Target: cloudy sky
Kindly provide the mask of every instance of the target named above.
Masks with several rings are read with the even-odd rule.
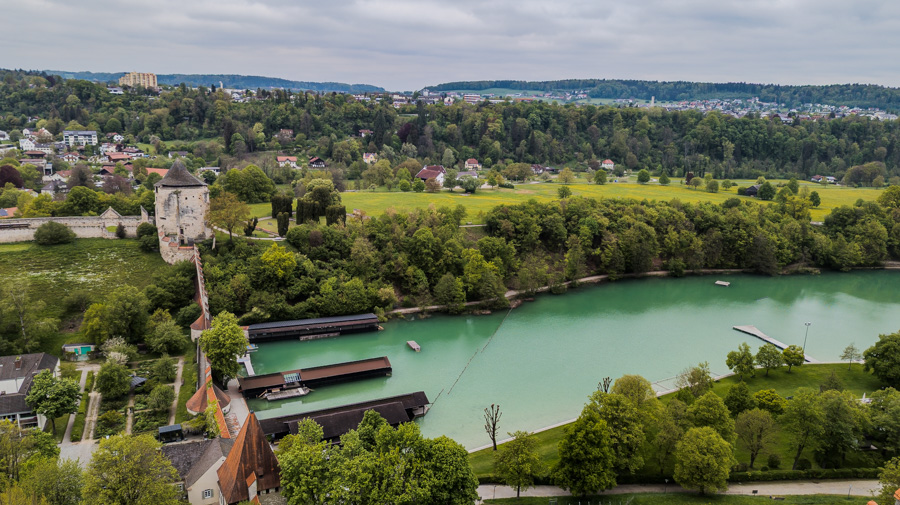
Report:
[[[900,0],[882,0],[384,0],[29,0],[3,3],[0,67],[109,72],[137,70],[159,73],[212,73],[262,75],[296,80],[368,83],[394,90],[411,90],[447,81],[496,79],[549,80],[569,78],[619,78],[665,80],[774,82],[784,84],[871,83],[900,87],[897,57],[900,52]]]

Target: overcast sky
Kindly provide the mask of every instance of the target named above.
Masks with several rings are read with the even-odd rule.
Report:
[[[900,52],[900,1],[890,0],[374,0],[29,0],[3,2],[0,67],[108,72],[205,73],[260,75],[298,80],[375,84],[393,90],[412,90],[448,81],[500,79],[549,80],[572,78],[607,78],[728,82],[737,81],[790,84],[865,83],[900,86],[897,57]]]

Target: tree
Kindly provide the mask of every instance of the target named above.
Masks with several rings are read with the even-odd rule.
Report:
[[[174,320],[169,319],[153,327],[147,335],[146,340],[147,345],[153,352],[161,354],[165,353],[178,354],[183,351],[187,342],[185,337],[180,329]]]
[[[857,443],[863,436],[864,427],[868,425],[868,419],[866,407],[851,393],[831,389],[821,393],[820,398],[824,421],[823,426],[823,432],[816,442],[816,460],[824,468],[830,467],[835,468],[840,467],[845,462],[846,454],[857,449]]]
[[[423,192],[426,188],[426,186],[425,182],[420,179],[416,179],[412,184],[412,188],[414,192],[418,192],[419,193]]]
[[[732,351],[727,354],[726,364],[734,373],[738,374],[739,378],[743,381],[745,375],[749,377],[753,377],[755,373],[755,360],[748,344],[744,342],[739,347],[738,351]]]
[[[886,335],[879,335],[879,340],[864,352],[864,371],[870,371],[884,383],[894,387],[900,386],[900,332]]]
[[[753,398],[757,407],[768,411],[777,416],[783,413],[787,405],[787,400],[773,389],[764,389],[754,393]]]
[[[97,374],[95,381],[95,387],[102,395],[110,399],[121,398],[128,394],[130,387],[130,375],[126,367],[117,363],[109,362],[103,364]]]
[[[240,226],[248,220],[250,216],[250,205],[240,201],[234,193],[222,192],[218,196],[211,198],[207,212],[206,220],[213,226],[223,228],[229,233],[230,240],[233,240],[233,230]]]
[[[0,188],[4,187],[8,183],[13,185],[15,187],[20,189],[24,187],[23,179],[19,171],[12,165],[7,164],[0,166]]]
[[[52,221],[41,224],[35,231],[34,236],[35,242],[40,245],[54,245],[71,243],[75,240],[76,234],[70,229],[66,225]]]
[[[752,409],[756,407],[756,402],[750,392],[748,387],[745,382],[740,381],[729,388],[724,400],[724,404],[728,409],[732,416],[737,416],[743,412]]]
[[[37,496],[43,496],[47,501],[49,505],[77,505],[82,503],[81,499],[84,476],[83,472],[77,460],[48,458],[41,458],[28,468],[26,475],[21,480],[22,487]]]
[[[286,213],[280,213],[276,218],[278,235],[281,237],[285,237],[289,228],[290,222],[290,216]]]
[[[558,177],[559,182],[567,185],[575,182],[575,177],[576,179],[574,172],[570,168],[566,167],[560,173]]]
[[[790,345],[782,351],[782,354],[784,362],[789,368],[788,372],[790,372],[793,366],[800,366],[804,363],[805,359],[804,349],[802,347],[794,345]]]
[[[780,350],[772,344],[768,343],[760,347],[756,355],[756,362],[766,370],[766,376],[768,376],[770,370],[781,367],[784,363],[784,359]]]
[[[683,487],[690,489],[697,489],[703,494],[727,489],[727,481],[731,468],[735,463],[732,445],[726,441],[714,430],[708,427],[701,427],[688,430],[684,437],[677,445],[675,471],[673,475],[676,482]]]
[[[699,398],[687,408],[687,416],[694,427],[709,427],[713,429],[725,440],[732,444],[734,437],[734,430],[735,424],[729,412],[722,399],[712,391],[710,391]]]
[[[852,369],[852,363],[862,359],[863,355],[855,345],[855,343],[851,343],[844,349],[839,359],[848,361],[848,369]]]
[[[770,182],[766,181],[759,188],[757,193],[757,197],[761,200],[768,201],[774,198],[776,193],[776,189]]]
[[[148,400],[147,404],[150,409],[158,411],[168,411],[172,405],[175,398],[174,390],[170,386],[161,384],[155,387],[148,396]]]
[[[305,419],[298,424],[301,434],[287,436],[281,441],[277,455],[280,467],[283,493],[289,504],[325,503],[333,483],[338,478],[336,465],[334,459],[338,454],[326,442],[322,441],[322,427],[310,419]],[[320,435],[315,439],[301,435],[317,427]]]
[[[813,207],[818,208],[821,203],[821,198],[817,191],[811,191],[808,198],[810,202],[810,203]]]
[[[605,422],[595,409],[586,407],[576,421],[565,427],[563,437],[558,446],[559,459],[552,473],[554,481],[561,487],[570,491],[573,495],[584,496],[591,493],[613,488],[616,484],[615,457],[611,442],[611,433]]]
[[[484,415],[485,423],[484,428],[492,442],[493,450],[497,452],[497,444],[496,440],[499,421],[502,414],[499,405],[492,404],[489,408],[484,408]]]
[[[745,411],[739,414],[735,423],[735,430],[738,442],[747,450],[750,456],[749,467],[754,468],[755,461],[760,452],[764,450],[772,441],[777,430],[777,426],[770,412],[755,407],[754,409]]]
[[[560,200],[564,200],[572,195],[572,190],[567,186],[560,186],[557,191],[558,197]]]
[[[543,473],[544,469],[542,461],[536,450],[536,441],[528,432],[517,431],[509,434],[512,439],[501,446],[500,450],[494,455],[494,467],[501,481],[507,485],[515,488],[519,499],[521,488],[527,489],[533,486],[535,477]]]
[[[623,375],[614,382],[609,392],[622,395],[629,399],[639,412],[650,417],[645,420],[650,420],[656,417],[661,409],[661,405],[653,388],[651,383],[646,379],[639,375]]]
[[[610,431],[610,443],[615,455],[615,461],[614,465],[618,470],[633,473],[643,467],[644,462],[640,450],[646,437],[644,430],[643,417],[629,398],[621,394],[596,391],[590,396],[590,400],[585,408],[592,408],[597,411],[600,417],[606,424]]]
[[[606,184],[607,180],[607,174],[604,169],[600,169],[594,173],[593,180],[595,184],[602,185]]]
[[[637,179],[638,183],[643,184],[647,184],[650,180],[650,174],[648,170],[646,169],[641,169],[638,173],[637,175]]]
[[[791,436],[796,448],[792,469],[797,469],[797,464],[805,448],[810,444],[816,442],[823,433],[824,415],[819,395],[815,392],[802,387],[787,404],[785,411],[779,419],[780,424]]]
[[[713,382],[707,361],[696,366],[688,368],[680,373],[676,380],[676,388],[688,390],[694,398],[700,397],[712,388]]]
[[[85,502],[101,505],[175,505],[180,502],[177,498],[178,491],[171,483],[176,481],[178,476],[177,471],[159,449],[162,445],[150,435],[131,436],[125,435],[116,435],[100,442],[92,457],[86,474],[83,494]]]
[[[176,371],[176,360],[164,353],[160,358],[154,361],[150,368],[151,377],[163,383],[171,382],[175,380],[177,374]]]
[[[2,324],[5,315],[8,319],[6,323],[10,333],[0,340],[0,349],[4,349],[8,353],[32,352],[36,350],[49,338],[56,333],[59,326],[59,320],[41,316],[47,304],[41,300],[30,300],[31,293],[30,282],[25,278],[11,276],[4,280],[0,286],[0,324]]]
[[[665,186],[669,185],[670,183],[670,179],[666,172],[663,172],[660,176],[658,180],[659,184]]]
[[[106,305],[110,319],[108,326],[110,335],[123,337],[127,342],[136,343],[144,337],[149,316],[149,302],[146,296],[134,286],[121,286],[108,295],[108,301]]]
[[[706,191],[709,193],[717,193],[719,190],[719,185],[718,181],[714,180],[711,180],[707,182],[706,187]]]
[[[234,315],[228,312],[222,312],[213,318],[210,329],[204,331],[200,338],[200,345],[210,363],[214,375],[221,381],[226,377],[236,377],[239,369],[237,358],[246,352],[247,340]]]
[[[479,181],[475,178],[467,176],[463,176],[459,181],[459,186],[463,188],[464,192],[470,194],[474,194],[479,186]]]
[[[461,279],[448,272],[442,276],[434,288],[434,296],[437,304],[445,306],[451,314],[461,313],[465,306],[465,290]]]
[[[92,303],[85,312],[81,327],[81,331],[86,340],[97,345],[101,345],[110,337],[109,328],[109,312],[107,306],[102,303]]]
[[[44,416],[50,420],[52,429],[55,434],[55,419],[63,414],[75,412],[79,395],[79,385],[73,380],[54,377],[52,370],[43,370],[33,377],[32,385],[25,399],[27,404],[37,413]]]
[[[896,503],[895,494],[900,487],[900,457],[896,457],[885,463],[879,476],[879,481],[881,488],[878,497],[878,505],[893,505]]]

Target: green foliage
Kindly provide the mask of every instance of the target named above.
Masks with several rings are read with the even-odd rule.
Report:
[[[519,498],[521,489],[527,489],[533,486],[535,477],[542,474],[544,470],[542,462],[535,450],[535,442],[528,432],[517,431],[509,434],[513,439],[503,444],[495,454],[495,470],[505,484],[516,489]]]
[[[633,402],[626,396],[616,393],[605,393],[601,391],[596,391],[591,395],[590,400],[585,409],[595,409],[610,431],[610,444],[614,452],[615,460],[614,467],[620,471],[634,473],[644,466],[644,462],[640,450],[646,438],[644,430],[644,423],[645,417],[641,415]]]
[[[741,381],[729,388],[724,400],[724,404],[728,409],[732,416],[737,416],[745,411],[756,408],[756,401],[750,393],[749,389],[745,382]]]
[[[665,186],[669,185],[670,183],[670,179],[667,173],[663,172],[660,176],[658,180],[659,184]]]
[[[900,332],[884,335],[879,335],[879,340],[864,352],[864,370],[870,371],[883,382],[894,387],[900,386]]]
[[[233,314],[227,312],[223,312],[213,318],[210,329],[204,331],[200,338],[200,345],[208,360],[214,376],[220,380],[226,377],[236,377],[239,369],[237,358],[246,352],[247,339]]]
[[[175,398],[175,393],[171,386],[163,385],[158,385],[150,392],[147,404],[148,408],[159,411],[164,411],[168,412]]]
[[[108,362],[102,365],[96,377],[95,387],[104,397],[112,399],[124,397],[130,391],[130,375],[127,369],[123,366],[116,363]]]
[[[275,191],[275,184],[258,166],[250,164],[242,169],[233,169],[226,172],[217,180],[217,184],[221,184],[225,191],[237,195],[240,200],[247,203],[251,203],[266,202],[270,200]]]
[[[567,186],[562,186],[558,188],[557,193],[559,200],[563,200],[570,197],[572,194],[572,189]]]
[[[174,320],[169,320],[157,325],[146,335],[146,342],[149,348],[154,352],[162,354],[165,353],[180,354],[184,349],[188,343],[180,328],[177,325]]]
[[[75,233],[63,224],[52,221],[49,221],[39,226],[35,232],[34,239],[37,244],[42,245],[50,245],[65,244],[73,242],[76,237]]]
[[[782,351],[782,356],[785,364],[788,365],[788,371],[789,373],[794,366],[801,366],[805,360],[804,348],[794,345],[790,345]]]
[[[770,370],[780,368],[784,363],[784,359],[780,350],[772,344],[767,343],[760,347],[755,358],[757,363],[766,370],[766,376],[768,376]]]
[[[638,173],[637,175],[637,179],[638,183],[643,184],[647,184],[650,180],[650,175],[649,171],[645,169],[641,169]]]
[[[480,184],[478,179],[472,177],[464,176],[459,181],[459,186],[463,189],[465,193],[474,194],[478,188]]]
[[[150,373],[151,377],[162,383],[172,382],[176,378],[177,372],[176,368],[177,364],[175,359],[163,353],[163,356],[153,362],[150,368]]]
[[[577,420],[565,428],[565,435],[559,443],[559,460],[553,471],[554,481],[561,487],[569,491],[574,495],[581,496],[613,488],[616,484],[616,475],[614,468],[616,461],[611,441],[611,433],[606,423],[595,409],[586,407]]]
[[[77,505],[82,503],[81,499],[84,476],[83,471],[76,460],[46,458],[37,460],[34,464],[30,466],[21,481],[22,488],[27,490],[37,496],[43,496],[47,501],[48,505]]]
[[[772,389],[762,389],[753,394],[753,398],[757,406],[762,409],[770,412],[774,415],[778,415],[784,412],[787,405],[787,400]]]
[[[750,457],[749,468],[753,469],[757,456],[773,442],[777,427],[772,414],[768,411],[757,408],[740,412],[735,422],[736,441],[749,452]]]
[[[595,172],[593,178],[593,182],[598,185],[605,185],[607,181],[607,174],[605,169],[600,169]]]
[[[463,284],[461,280],[449,273],[445,273],[438,282],[434,289],[435,301],[440,305],[444,305],[451,314],[461,313],[464,308],[465,298],[465,293]]]
[[[33,377],[32,385],[25,399],[27,404],[37,413],[43,415],[49,419],[55,433],[55,419],[67,413],[74,413],[76,409],[76,403],[79,397],[79,384],[72,380],[63,378],[55,378],[51,370],[44,370]]]
[[[725,364],[743,380],[745,376],[752,378],[755,374],[755,359],[748,344],[745,342],[740,345],[738,350],[729,352]]]
[[[731,467],[735,463],[732,446],[710,427],[701,427],[688,430],[683,439],[677,444],[674,478],[677,483],[686,488],[699,490],[703,494],[727,489],[727,481]]]
[[[106,306],[109,318],[108,329],[110,335],[121,336],[129,342],[136,343],[143,338],[149,316],[149,302],[143,293],[133,286],[122,286],[110,293]]]
[[[676,388],[687,390],[695,399],[702,396],[712,389],[713,381],[709,370],[709,366],[707,362],[703,362],[694,367],[691,367],[681,372],[676,380]]]
[[[714,430],[724,440],[732,444],[735,437],[735,423],[730,414],[722,399],[712,391],[710,391],[699,398],[687,408],[687,417],[694,427],[708,427]]]
[[[85,478],[83,493],[84,498],[87,502],[105,505],[176,505],[178,491],[171,483],[177,480],[177,472],[170,462],[159,450],[160,444],[149,435],[133,436],[117,435],[105,440],[101,440],[91,459]]]
[[[879,505],[892,505],[896,502],[894,496],[897,490],[900,489],[900,457],[896,457],[885,464],[879,476],[879,483],[881,487],[880,491],[877,497]]]
[[[811,390],[801,390],[788,402],[784,413],[779,419],[784,430],[790,434],[796,448],[792,469],[798,469],[798,463],[804,450],[808,445],[813,444],[824,434],[824,413],[821,400],[817,393]]]

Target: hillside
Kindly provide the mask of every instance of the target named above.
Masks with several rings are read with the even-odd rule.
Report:
[[[900,110],[900,89],[876,85],[860,84],[806,85],[799,86],[735,82],[729,83],[707,83],[701,82],[598,79],[567,79],[569,80],[535,81],[496,80],[450,82],[427,87],[432,91],[477,91],[496,88],[530,91],[585,91],[591,98],[612,99],[633,99],[648,100],[653,96],[658,101],[672,101],[758,97],[761,101],[783,103],[791,108],[805,103],[843,105],[854,107],[875,107],[887,110]]]
[[[375,92],[384,92],[383,88],[366,84],[352,84],[333,82],[320,82],[296,81],[273,77],[226,74],[157,74],[158,83],[175,86],[183,83],[191,87],[202,86],[221,85],[227,88],[241,89],[276,88],[329,92],[333,91],[354,93]],[[59,75],[67,79],[76,79],[100,82],[116,82],[125,72],[106,73],[100,72],[80,72],[53,70],[45,70],[49,74]]]

